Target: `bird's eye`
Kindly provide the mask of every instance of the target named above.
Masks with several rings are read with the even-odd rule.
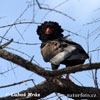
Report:
[[[51,28],[46,28],[45,30],[45,34],[52,34],[53,33],[53,29]]]

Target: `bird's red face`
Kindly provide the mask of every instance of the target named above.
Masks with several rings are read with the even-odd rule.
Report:
[[[45,30],[45,34],[52,34],[53,33],[53,29],[51,28],[46,28]]]

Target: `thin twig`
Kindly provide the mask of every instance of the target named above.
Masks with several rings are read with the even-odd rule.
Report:
[[[28,81],[33,81],[33,79],[27,79],[29,80],[20,81],[20,82],[7,85],[3,86],[0,86],[0,88],[4,88],[16,85],[21,84]]]
[[[14,67],[6,71],[2,72],[0,72],[0,74],[4,74],[16,68],[17,67]]]
[[[95,76],[93,70],[91,70],[92,74],[93,82],[94,80],[94,86],[95,84]]]
[[[95,20],[91,22],[84,24],[82,25],[84,26],[92,24],[99,22],[100,22],[100,18],[99,20]]]
[[[19,33],[20,37],[24,40],[24,38],[19,30],[15,24],[15,28],[18,33]]]
[[[13,26],[23,24],[42,24],[38,22],[26,21],[28,22],[24,22],[20,21],[22,22],[17,22],[15,23],[2,26],[0,26],[0,28],[4,28]]]
[[[14,41],[14,39],[12,42],[17,44],[28,45],[40,45],[42,43],[23,43],[18,41]],[[1,36],[0,37],[1,38],[3,38],[5,40],[10,41],[10,40]]]
[[[100,26],[98,27],[93,31],[91,32],[90,37],[94,36],[95,34],[96,36],[96,32],[97,34],[100,30]]]
[[[25,9],[14,22],[13,24],[17,22],[23,15],[28,9],[30,6],[28,5]],[[3,36],[4,38],[6,36],[9,31],[13,26],[10,26],[7,30]],[[2,43],[3,38],[2,37],[0,43]]]
[[[95,49],[88,52],[93,52],[100,51],[100,49]]]
[[[86,39],[86,37],[78,34],[69,30],[65,29],[64,30],[70,33],[83,38]]]
[[[17,49],[11,48],[12,47],[7,47],[5,48],[10,49],[18,52],[25,55],[26,56],[32,59],[30,60],[33,61],[40,66],[40,65],[34,58],[33,60],[34,56],[33,58],[29,55],[24,52]]]
[[[64,3],[70,0],[66,0],[62,2],[53,8],[51,9],[57,9],[55,8],[62,6],[60,5],[66,4]],[[43,19],[52,11],[48,11],[44,16],[41,21],[43,21]]]
[[[79,80],[74,77],[75,76],[69,75],[74,79],[82,86],[84,86]]]
[[[98,90],[99,88],[98,87],[97,76],[97,68],[95,71],[95,81],[94,79],[95,86]]]
[[[12,38],[11,40],[7,42],[0,46],[0,49],[2,49],[8,46],[13,40]]]
[[[61,100],[63,99],[57,94],[59,93],[55,93],[58,98],[56,100],[58,99]]]
[[[30,56],[24,52],[14,48],[8,47],[5,48],[10,49],[18,52],[25,55],[26,56],[30,58],[32,57]]]
[[[55,12],[63,15],[67,17],[73,21],[75,21],[75,19],[68,15],[60,11],[50,8],[42,7],[38,0],[36,0],[37,4],[40,9],[42,9]]]
[[[17,80],[17,77],[13,67],[11,61],[10,64],[15,77]]]

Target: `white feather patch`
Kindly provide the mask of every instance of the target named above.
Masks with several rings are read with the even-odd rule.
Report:
[[[50,60],[51,63],[55,65],[59,65],[60,63],[61,62],[65,59],[71,55],[71,54],[76,48],[76,47],[72,45],[70,46],[69,46],[65,48],[64,47],[64,51],[59,53],[51,59]]]

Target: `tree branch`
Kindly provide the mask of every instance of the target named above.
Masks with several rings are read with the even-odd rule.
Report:
[[[100,92],[100,90],[94,88],[88,87],[81,87],[74,84],[66,80],[62,79],[55,79],[54,75],[55,76],[56,76],[68,73],[73,73],[86,70],[96,69],[100,68],[100,63],[96,63],[83,65],[79,65],[72,67],[64,68],[59,70],[53,71],[49,71],[45,70],[37,65],[32,63],[25,59],[17,55],[2,49],[0,49],[0,57],[1,57],[7,60],[19,65],[24,68],[33,72],[37,73],[37,74],[42,76],[48,79],[48,80],[36,86],[21,92],[19,93],[26,93],[28,96],[28,92],[29,94],[30,92],[34,94],[34,93],[38,93],[39,95],[39,92],[41,96],[39,97],[34,97],[35,98],[34,100],[38,99],[36,98],[41,98],[46,96],[54,92],[62,93],[63,94],[70,97],[69,94],[73,95],[74,94],[78,95],[87,94],[91,95],[92,94],[96,94],[97,98],[99,98],[99,100],[100,100],[100,97],[98,93]],[[0,100],[15,100],[13,99],[18,100],[33,100],[33,96],[28,98],[24,97],[20,99],[19,98],[17,95],[17,97],[13,96],[15,97],[8,96],[10,97],[7,97],[7,99],[5,99],[6,97],[5,98],[1,98]],[[76,97],[72,97],[70,98],[74,98]],[[19,99],[15,99],[16,98],[17,98]],[[32,99],[28,99],[31,98],[32,98]]]
[[[40,24],[42,23],[35,22],[29,21],[31,22],[25,22],[19,21],[21,22],[17,22],[15,23],[2,26],[0,26],[0,28],[4,28],[14,26],[22,24]]]
[[[55,12],[63,15],[67,17],[73,21],[75,21],[75,19],[65,13],[62,12],[51,8],[42,7],[38,0],[36,0],[36,2],[39,8],[42,9]]]
[[[24,84],[29,81],[33,81],[33,79],[30,79],[26,80],[15,83],[3,86],[0,86],[0,88],[4,88],[12,86],[17,85],[24,83]]]
[[[7,60],[12,62],[18,65],[19,65],[24,68],[33,72],[37,73],[37,74],[42,76],[45,77],[52,77],[64,74],[73,73],[81,71],[90,70],[92,69],[96,69],[100,68],[100,63],[95,63],[82,65],[72,66],[74,67],[69,67],[54,71],[51,71],[45,70],[39,66],[35,64],[34,64],[27,60],[17,55],[2,49],[0,49],[0,57]]]
[[[26,90],[20,92],[16,94],[18,96],[14,96],[14,93],[12,96],[8,96],[6,97],[0,98],[0,100],[35,100],[45,97],[54,92],[60,93],[65,95],[69,97],[70,98],[76,99],[74,98],[82,99],[86,99],[86,98],[91,100],[95,99],[93,100],[100,100],[100,96],[99,96],[98,92],[100,92],[100,90],[90,87],[84,87],[78,86],[69,81],[68,80],[59,78],[60,79],[54,78],[53,78],[47,81],[45,81],[31,88],[29,88]],[[24,96],[19,96],[20,94],[24,94]],[[30,97],[29,94],[32,94]]]

